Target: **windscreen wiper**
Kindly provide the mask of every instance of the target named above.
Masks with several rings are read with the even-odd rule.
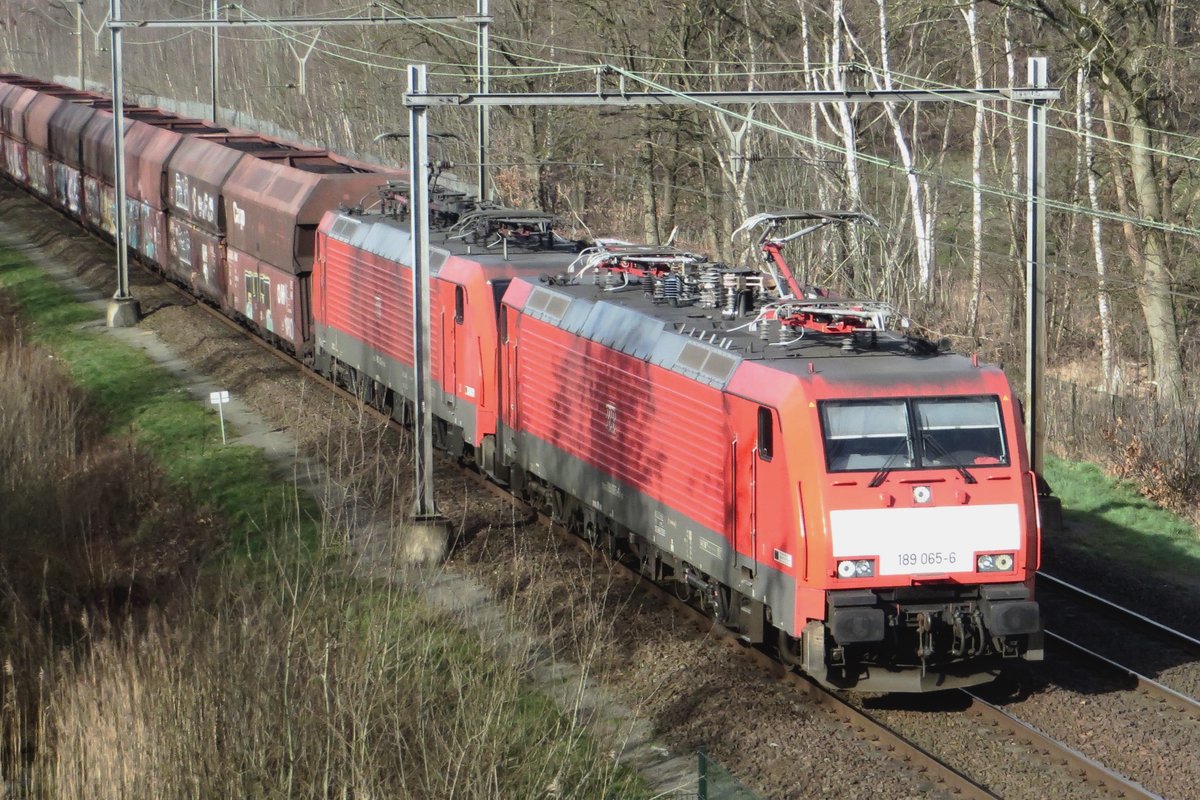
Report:
[[[888,456],[884,463],[868,484],[869,488],[875,488],[881,485],[891,470],[895,460],[907,446],[908,442],[907,437],[903,437],[899,442],[897,446]]]
[[[926,446],[932,444],[935,450],[943,456],[945,460],[961,474],[967,484],[976,484],[977,480],[967,469],[966,467],[955,459],[937,439],[931,437],[927,434],[921,437]]]

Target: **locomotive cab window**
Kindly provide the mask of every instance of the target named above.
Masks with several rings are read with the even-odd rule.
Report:
[[[938,398],[913,401],[921,434],[922,464],[929,467],[964,465],[1008,464],[998,405],[993,398]]]
[[[827,463],[830,471],[841,471],[891,469],[904,469],[914,465],[906,401],[901,400],[860,402],[826,402],[821,405]]]
[[[765,461],[771,461],[773,450],[773,416],[770,408],[759,406],[757,419],[758,423],[757,439],[758,443],[758,457]]]
[[[893,399],[873,401],[822,401],[820,408],[827,466],[830,472],[869,470],[935,469],[1009,465],[1009,459],[997,397],[939,397],[914,399]]]

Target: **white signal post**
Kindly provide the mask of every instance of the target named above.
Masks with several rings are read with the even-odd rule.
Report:
[[[217,407],[219,415],[222,440],[223,445],[227,444],[226,434],[223,415],[223,406],[230,402],[230,392],[223,390],[211,392],[209,398],[209,402]]]

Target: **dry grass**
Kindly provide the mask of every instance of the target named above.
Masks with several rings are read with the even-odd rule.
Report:
[[[1161,403],[1143,395],[1114,395],[1051,380],[1047,385],[1046,400],[1047,439],[1050,450],[1062,457],[1091,460],[1104,466],[1119,478],[1131,481],[1147,499],[1200,525],[1200,403],[1193,399],[1179,406]]]
[[[535,656],[530,638],[497,628],[488,644],[458,618],[434,612],[390,578],[367,579],[349,575],[345,548],[350,531],[328,527],[316,547],[305,532],[273,533],[268,546],[202,570],[188,569],[217,544],[214,521],[179,499],[152,460],[129,442],[114,442],[103,435],[106,421],[46,350],[26,346],[15,324],[0,330],[0,506],[0,588],[5,616],[0,621],[0,773],[6,783],[0,794],[32,798],[319,797],[340,798],[530,798],[640,796],[630,777],[589,738],[579,716],[560,713],[549,700],[529,689]],[[390,490],[403,500],[394,453],[379,458],[380,432],[368,427],[336,444],[347,494],[371,501]]]
[[[41,750],[29,769],[29,787],[35,796],[70,798],[178,797],[386,797],[391,798],[602,797],[619,785],[613,766],[591,748],[578,725],[558,715],[527,691],[525,671],[389,584],[368,586],[357,580],[340,580],[328,570],[282,559],[272,565],[268,579],[228,581],[183,601],[180,609],[107,632],[80,662],[61,666],[52,697],[36,727],[54,733],[54,748]]]
[[[10,310],[0,303],[0,404],[0,563],[14,589],[28,596],[35,590],[89,602],[100,601],[114,593],[135,594],[159,581],[171,579],[199,553],[212,547],[215,537],[205,515],[172,496],[158,467],[131,443],[103,436],[104,417],[71,381],[64,366],[50,351],[27,344]]]

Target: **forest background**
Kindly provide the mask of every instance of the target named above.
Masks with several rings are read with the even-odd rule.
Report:
[[[1050,452],[1102,462],[1164,505],[1200,518],[1200,431],[1195,374],[1200,354],[1200,227],[1195,220],[1200,191],[1200,119],[1188,91],[1199,82],[1200,7],[1174,0],[1037,0],[931,3],[912,0],[668,0],[653,4],[583,0],[492,0],[492,92],[592,91],[598,64],[626,72],[632,90],[875,89],[1024,86],[1028,56],[1048,56],[1051,85],[1063,95],[1049,110],[1048,334],[1050,380],[1045,398]],[[1019,102],[947,103],[732,107],[722,111],[693,104],[640,109],[518,108],[493,111],[490,169],[498,201],[556,212],[569,234],[676,243],[725,261],[751,263],[754,241],[732,234],[753,213],[792,207],[864,211],[879,224],[827,228],[787,253],[811,281],[846,294],[893,301],[926,333],[1005,365],[1016,384],[1023,379],[1025,106]],[[401,101],[408,63],[429,64],[431,91],[474,91],[476,25],[465,24],[237,29],[220,32],[220,122],[248,117],[288,128],[303,140],[342,153],[407,167],[407,143],[374,139],[407,124]],[[12,0],[0,6],[4,69],[45,78],[77,78],[76,15],[81,14],[83,73],[93,89],[109,86],[108,0]],[[211,33],[207,30],[130,30],[124,55],[127,95],[209,103]],[[440,136],[431,155],[468,178],[476,171],[474,111],[445,109],[430,120]],[[248,0],[222,9],[249,17],[356,15],[368,4],[327,0]],[[212,11],[208,0],[124,0],[125,18],[202,18]],[[413,4],[384,0],[373,4],[415,16],[474,14],[470,2]]]

